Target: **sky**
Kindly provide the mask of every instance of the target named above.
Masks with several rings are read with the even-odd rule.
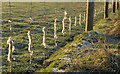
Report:
[[[48,2],[86,2],[88,0],[0,0],[0,1],[5,2],[10,2],[8,1],[13,2],[45,2],[43,1]],[[103,2],[105,0],[89,0],[92,1],[99,2]],[[113,0],[108,0],[111,1]],[[120,0],[117,0],[119,1],[120,1]]]

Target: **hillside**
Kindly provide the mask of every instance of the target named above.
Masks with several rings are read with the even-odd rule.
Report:
[[[91,31],[87,33],[83,33],[74,37],[74,40],[70,43],[69,43],[62,48],[57,51],[53,54],[48,59],[44,61],[45,68],[42,69],[37,71],[38,72],[89,72],[114,72],[118,73],[120,68],[120,40],[119,36],[120,33],[118,28],[120,24],[119,20],[120,20],[118,17],[117,19],[117,15],[111,13],[111,17],[105,20],[106,19],[102,19],[96,22],[94,27],[94,31]],[[115,16],[114,18],[112,17]]]

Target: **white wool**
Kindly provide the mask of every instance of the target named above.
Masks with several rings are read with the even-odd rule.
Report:
[[[7,44],[9,44],[11,40],[11,37],[9,37],[7,41]]]
[[[30,31],[27,32],[29,33],[27,33],[29,41],[28,46],[28,50],[31,54],[33,51],[31,51],[32,40]]]
[[[10,36],[7,41],[7,43],[9,46],[8,51],[8,55],[7,59],[10,63],[12,60],[12,53],[14,52],[15,48],[13,44],[12,38]]]
[[[54,22],[54,38],[57,39],[57,33],[56,35],[57,30],[56,25],[57,17]]]
[[[69,33],[71,33],[71,18],[69,16]]]
[[[79,16],[79,24],[80,26],[82,21],[81,18],[81,13]]]
[[[46,39],[45,41],[46,37],[45,27],[44,26],[42,30],[43,32],[43,43],[42,43],[45,48],[46,48]]]
[[[67,19],[67,13],[68,12],[64,11],[64,19]]]
[[[64,13],[65,17],[67,14],[67,12],[65,10]]]
[[[77,17],[75,15],[75,21],[74,25],[76,26],[77,22]]]
[[[13,21],[9,20],[7,21],[10,23]]]
[[[62,33],[64,36],[65,25],[64,21],[66,20],[63,18],[62,23]]]
[[[15,51],[15,47],[13,45],[12,50],[13,53]]]
[[[30,17],[29,16],[30,23],[33,22],[33,19]]]

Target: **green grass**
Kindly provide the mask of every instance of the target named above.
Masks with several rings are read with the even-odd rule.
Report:
[[[117,72],[117,69],[114,68],[119,68],[119,66],[117,66],[119,61],[116,61],[120,59],[119,55],[120,51],[116,48],[118,44],[102,43],[100,42],[93,44],[101,47],[97,48],[93,48],[91,47],[83,49],[74,49],[73,46],[76,45],[81,44],[82,39],[88,34],[92,32],[94,31],[91,31],[91,32],[85,33],[83,32],[82,34],[75,36],[73,41],[69,43],[64,47],[60,49],[56,52],[50,56],[50,58],[46,60],[47,62],[52,61],[54,61],[49,64],[51,65],[49,65],[45,68],[39,70],[36,72],[50,72],[48,71],[55,72],[51,70],[54,68],[55,68],[56,65],[59,70],[61,66],[62,67],[65,67],[63,66],[68,64],[66,62],[64,59],[60,60],[58,59],[62,58],[66,58],[64,57],[67,56],[67,53],[71,53],[73,55],[69,58],[72,60],[72,64],[68,63],[71,64],[65,68],[64,71],[67,72],[74,72],[72,71],[79,72],[83,72],[85,71],[90,72],[94,72],[95,70],[98,71],[104,71],[102,72],[107,71],[112,72],[112,68],[113,69]],[[107,19],[103,19],[99,21],[95,24],[95,26],[93,27],[98,28],[94,30],[100,32],[99,30],[103,31],[105,31],[100,33],[102,34],[94,37],[98,38],[96,39],[103,38],[103,40],[105,40],[104,38],[104,34],[108,33],[106,32],[108,31],[103,29],[108,29],[112,26],[113,26],[114,23],[111,21]],[[104,45],[111,46],[115,46],[112,48],[105,48]],[[116,15],[113,19],[113,15],[112,18],[110,17],[113,21],[116,17]],[[75,54],[79,52],[80,53],[79,55]],[[58,63],[58,66],[55,64]],[[73,52],[75,51],[77,50],[77,52]],[[109,54],[107,54],[108,51]],[[103,25],[100,24],[105,24]],[[107,49],[107,52],[106,51]],[[119,54],[116,54],[117,53]]]
[[[12,16],[11,17],[14,22],[13,21],[12,28],[12,35],[10,35],[9,28],[9,23],[5,23],[6,20],[10,19],[9,14],[9,10],[8,3],[6,2],[2,4],[2,15],[3,23],[2,27],[3,33],[2,32],[3,36],[2,47],[3,53],[2,51],[3,57],[2,55],[3,63],[3,68],[2,66],[3,72],[9,72],[7,71],[8,63],[6,59],[7,57],[7,52],[5,51],[9,51],[7,49],[8,45],[6,43],[9,36],[12,36],[13,41],[14,39],[14,44],[16,45],[16,49],[14,54],[13,54],[16,59],[17,60],[13,61],[13,65],[14,67],[12,69],[13,72],[19,71],[23,71],[23,70],[27,71],[28,70],[27,67],[30,59],[29,58],[29,54],[27,50],[28,46],[28,41],[27,32],[30,27],[32,34],[32,44],[34,53],[32,57],[32,64],[29,64],[29,70],[33,70],[34,71],[38,69],[39,69],[39,67],[34,68],[34,66],[32,66],[40,63],[35,61],[39,60],[37,61],[41,60],[40,59],[45,57],[44,53],[49,53],[50,49],[55,48],[54,44],[53,31],[53,22],[56,16],[60,21],[63,21],[62,20],[64,13],[63,15],[64,8],[68,13],[69,11],[68,15],[72,16],[72,22],[74,22],[74,16],[77,15],[79,14],[77,9],[75,9],[76,8],[80,8],[82,7],[84,8],[79,10],[83,11],[85,7],[78,5],[80,4],[84,5],[82,3],[67,3],[67,6],[66,5],[65,3],[48,3],[47,2],[45,6],[46,10],[44,8],[44,3],[36,3],[38,2],[33,3],[32,8],[32,12],[30,12],[30,7],[30,3],[16,3],[18,2],[11,3],[12,5],[12,10],[11,8],[12,14]],[[59,21],[57,24],[59,32],[57,32],[58,36],[59,36],[59,40],[56,41],[62,44],[66,42],[66,40],[70,38],[68,34],[68,30],[66,29],[66,36],[63,37],[61,32],[62,30],[62,25]],[[45,49],[42,45],[41,47],[42,41],[42,27],[45,27],[43,26],[47,27],[47,36],[46,41],[49,46],[49,47]],[[34,20],[38,22],[40,24],[30,24],[27,22],[28,18],[30,15],[30,13]],[[72,27],[73,29],[71,34],[77,34],[77,31],[75,30],[79,30],[79,25],[78,28]],[[25,21],[21,22],[17,22],[16,20],[20,20],[18,19],[22,19]],[[44,21],[46,19],[46,22],[47,20],[49,24],[45,24]],[[68,27],[68,23],[66,23],[66,28],[69,28]],[[47,14],[46,17],[43,16],[44,13]],[[69,8],[67,7],[69,4],[70,7]],[[55,10],[59,11],[55,13]],[[41,65],[43,64],[39,64],[43,67],[45,67]],[[74,15],[73,13],[74,13],[76,14]],[[59,6],[57,5],[59,4]],[[72,6],[70,5],[72,4]],[[56,48],[55,50],[57,50]],[[25,66],[22,66],[23,65]]]
[[[58,69],[59,68],[65,65],[64,64],[63,62],[59,62],[59,58],[62,58],[60,57],[65,55],[65,54],[72,51],[72,47],[70,47],[74,44],[79,44],[81,40],[84,36],[87,33],[84,33],[85,22],[84,21],[82,22],[82,26],[79,26],[77,20],[77,25],[75,28],[74,23],[74,17],[77,16],[77,19],[80,13],[83,15],[86,10],[86,3],[46,3],[45,6],[46,9],[44,9],[44,3],[36,3],[38,2],[32,3],[32,9],[31,16],[32,16],[34,20],[38,22],[38,24],[29,24],[28,19],[30,15],[30,3],[19,3],[15,2],[11,3],[12,5],[12,15],[11,17],[13,21],[12,26],[12,34],[10,34],[9,29],[9,23],[4,22],[9,19],[10,19],[9,14],[9,9],[8,4],[9,3],[5,2],[3,3],[2,4],[2,15],[3,23],[2,28],[3,32],[2,33],[3,37],[2,42],[2,57],[1,56],[0,59],[2,58],[3,61],[2,64],[2,68],[3,72],[8,72],[8,63],[6,58],[7,58],[8,45],[6,43],[9,36],[12,36],[12,38],[16,47],[15,53],[13,54],[13,58],[14,56],[16,60],[13,61],[13,66],[12,70],[13,72],[22,71],[29,71],[29,70],[34,72],[39,70],[43,72],[48,71],[50,72],[54,66],[59,63]],[[63,12],[65,9],[68,13],[68,17],[70,17],[71,15],[72,21],[72,30],[71,35],[75,35],[74,42],[72,42],[68,43],[70,38],[70,36],[68,30],[68,24],[69,24],[68,20],[66,20],[65,25],[66,29],[65,30],[65,36],[63,36],[61,32],[62,30],[62,26],[61,22],[63,18]],[[28,46],[28,40],[27,33],[28,29],[30,29],[32,33],[32,44],[33,48],[32,48],[34,52],[32,58],[32,64],[29,64],[30,58],[29,59],[29,54],[27,50]],[[55,47],[53,32],[53,25],[55,17],[57,17],[60,22],[57,22],[57,34],[59,37],[59,39],[55,40],[61,45],[57,47]],[[46,41],[49,46],[50,47],[44,48],[42,45],[41,47],[42,41],[42,27],[44,27],[44,25],[47,29],[47,34]],[[55,60],[49,66],[45,66],[44,64],[46,60],[44,59],[43,62],[42,64],[40,60],[47,57],[45,54],[45,53],[47,54],[50,60]],[[95,3],[95,8],[97,9],[97,13],[101,11],[103,7],[103,3]],[[95,20],[96,22],[102,18],[102,13],[98,14],[99,17],[95,18]],[[55,53],[50,56],[49,54],[51,49],[55,49]],[[74,68],[72,65],[71,67],[65,70],[65,71],[69,71]],[[23,22],[16,22],[20,19],[23,19]],[[49,24],[45,24],[45,19],[48,23]],[[43,16],[44,12],[46,15],[46,17]],[[78,35],[80,31],[81,34],[82,32],[82,35]],[[55,10],[57,10],[56,14],[55,11]],[[98,27],[99,25],[95,26]],[[83,16],[82,18],[82,20],[83,20]],[[103,22],[103,20],[100,21]],[[46,67],[46,69],[43,68]],[[66,53],[64,53],[65,51]],[[77,35],[79,36],[76,36]],[[73,53],[74,55],[74,52]]]

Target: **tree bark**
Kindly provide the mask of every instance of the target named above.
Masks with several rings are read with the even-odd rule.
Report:
[[[94,0],[87,0],[87,8],[86,13],[87,11],[86,16],[86,25],[85,32],[92,30],[93,30],[93,25],[94,13]]]
[[[116,4],[115,0],[113,0],[113,12],[114,14],[116,9],[116,5],[115,2]]]
[[[109,3],[108,0],[105,0],[104,5],[104,19],[107,18],[108,18],[108,7]]]

